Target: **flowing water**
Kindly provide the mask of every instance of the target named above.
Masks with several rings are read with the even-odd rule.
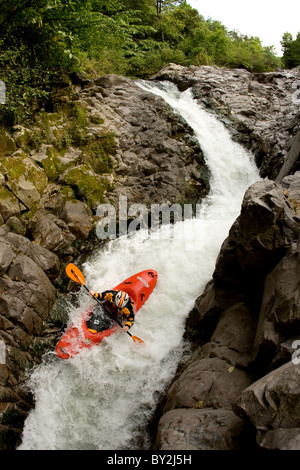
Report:
[[[147,431],[147,424],[155,409],[159,397],[172,378],[184,351],[183,336],[185,320],[196,299],[212,276],[219,249],[235,219],[239,215],[242,200],[246,189],[259,178],[252,156],[231,140],[229,133],[216,118],[199,107],[188,90],[181,94],[172,84],[156,84],[143,82],[139,86],[163,97],[192,127],[204,153],[207,164],[211,172],[211,191],[199,208],[197,218],[184,220],[172,226],[164,226],[152,238],[145,229],[109,242],[105,248],[94,253],[83,267],[87,287],[96,291],[107,290],[138,271],[153,268],[158,271],[159,277],[155,291],[137,315],[132,333],[144,340],[145,345],[138,345],[127,335],[120,331],[106,339],[99,345],[69,360],[54,359],[43,363],[34,370],[29,379],[29,384],[35,396],[35,407],[30,413],[25,423],[22,443],[18,449],[97,449],[101,450],[146,449],[150,446]],[[83,291],[78,295],[79,307],[69,307],[69,324],[78,322],[82,312],[93,300]]]

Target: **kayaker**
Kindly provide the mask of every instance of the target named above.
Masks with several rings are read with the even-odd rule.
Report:
[[[101,293],[96,293],[90,289],[89,293],[93,298],[93,296],[102,301],[106,301],[106,305],[110,310],[114,314],[120,315],[125,318],[126,322],[122,329],[126,332],[131,328],[134,322],[134,313],[133,304],[129,296],[126,292],[122,291],[108,290]]]

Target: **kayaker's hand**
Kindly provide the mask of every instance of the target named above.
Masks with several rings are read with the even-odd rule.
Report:
[[[124,332],[127,332],[129,329],[129,327],[127,326],[123,326],[122,328]]]
[[[92,298],[95,294],[95,292],[91,290],[90,289],[89,293]]]

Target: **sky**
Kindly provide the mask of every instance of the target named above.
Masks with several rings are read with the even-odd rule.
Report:
[[[284,33],[288,31],[292,34],[294,39],[300,30],[300,0],[251,0],[246,2],[242,0],[187,0],[187,3],[198,10],[205,19],[210,18],[220,21],[228,30],[235,30],[244,35],[259,37],[263,46],[275,46],[276,53],[281,57],[282,53],[280,42]]]

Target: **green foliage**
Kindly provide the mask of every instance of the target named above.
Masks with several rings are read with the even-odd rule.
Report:
[[[279,61],[271,48],[264,48],[258,38],[248,37],[229,31],[218,21],[206,20],[184,0],[7,0],[1,4],[0,17],[0,79],[6,83],[6,105],[0,107],[0,123],[14,124],[32,116],[35,110],[44,107],[51,110],[51,99],[53,90],[68,82],[68,73],[82,71],[89,75],[112,73],[145,78],[156,72],[169,62],[185,65],[213,64],[231,67],[242,67],[255,71],[268,71],[278,67]],[[288,67],[299,63],[299,37],[294,41],[287,35],[284,40],[285,62]]]
[[[281,42],[283,50],[283,60],[285,67],[289,68],[293,68],[300,65],[300,31],[297,35],[296,39],[294,40],[293,41],[293,37],[290,33],[286,32],[283,36]]]

